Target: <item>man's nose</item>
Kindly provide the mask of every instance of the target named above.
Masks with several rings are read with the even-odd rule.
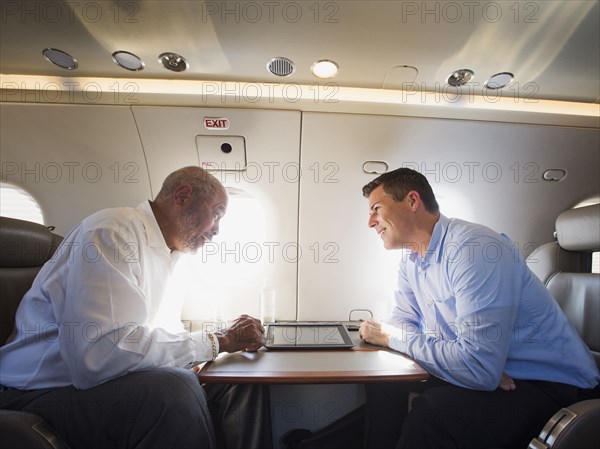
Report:
[[[377,222],[374,216],[375,215],[370,215],[369,218],[368,222],[368,226],[371,227],[371,228],[376,226]]]

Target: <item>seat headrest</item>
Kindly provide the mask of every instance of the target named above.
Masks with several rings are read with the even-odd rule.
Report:
[[[0,266],[13,268],[20,267],[34,267],[43,265],[51,256],[56,246],[56,240],[53,233],[46,227],[39,224],[17,219],[5,217],[0,217]]]
[[[600,204],[599,204],[568,210],[559,215],[556,221],[556,231],[559,246],[570,251],[582,251],[591,252],[600,251]]]

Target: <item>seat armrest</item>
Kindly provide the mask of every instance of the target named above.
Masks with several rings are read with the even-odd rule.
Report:
[[[563,408],[550,418],[538,437],[533,439],[527,449],[573,449],[597,447],[598,442],[599,430],[598,424],[600,420],[600,399],[592,399],[578,402],[568,407]]]
[[[44,419],[37,415],[21,411],[5,410],[0,410],[0,435],[2,435],[2,447],[13,448],[44,449],[69,449],[69,447],[60,436],[58,436],[49,424]]]

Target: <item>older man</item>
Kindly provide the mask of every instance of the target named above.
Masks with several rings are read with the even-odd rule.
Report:
[[[159,326],[158,310],[163,302],[168,278],[181,254],[194,252],[219,232],[219,222],[227,208],[227,193],[217,179],[199,167],[185,167],[168,175],[155,201],[145,201],[136,208],[119,208],[102,210],[86,218],[67,235],[52,260],[43,267],[21,303],[16,316],[16,328],[6,345],[0,348],[0,407],[33,412],[47,419],[72,447],[196,448],[221,446],[245,448],[270,446],[269,415],[260,413],[265,404],[261,388],[217,387],[206,389],[217,432],[215,436],[204,390],[192,370],[182,368],[196,361],[212,360],[222,351],[256,351],[264,342],[264,330],[259,321],[244,314],[223,332],[173,332]],[[246,423],[239,419],[247,405],[259,409],[244,414],[253,420]],[[228,415],[237,417],[230,429],[224,429]]]

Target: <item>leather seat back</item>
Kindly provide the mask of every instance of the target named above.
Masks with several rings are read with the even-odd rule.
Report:
[[[600,204],[564,211],[556,220],[556,233],[557,241],[543,245],[527,258],[527,264],[537,276],[541,279],[557,301],[568,318],[592,352],[600,368],[600,274],[591,272],[592,253],[600,250]]]
[[[600,365],[600,274],[592,272],[592,253],[600,250],[600,204],[565,211],[556,219],[556,235],[557,241],[543,245],[527,258],[527,263],[532,270],[545,284],[591,351],[599,368]],[[529,449],[577,449],[597,446],[599,433],[598,420],[600,416],[600,399],[593,399],[573,404],[558,411],[548,422],[539,435],[530,442]]]
[[[4,344],[14,328],[16,310],[22,298],[31,286],[37,274],[46,261],[50,260],[56,249],[62,240],[60,236],[51,232],[47,227],[39,224],[7,217],[0,217],[0,345]]]

